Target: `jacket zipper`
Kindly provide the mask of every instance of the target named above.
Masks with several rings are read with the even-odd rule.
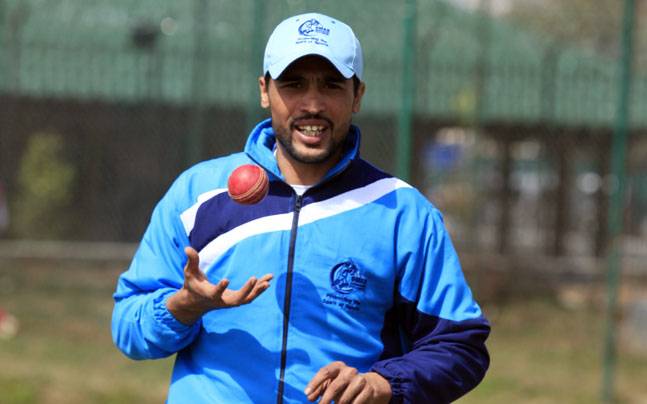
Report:
[[[298,225],[300,211],[302,206],[303,195],[297,195],[294,212],[291,230],[286,278],[284,304],[283,309],[283,330],[280,363],[280,373],[277,400],[277,404],[282,404],[285,384],[284,380],[287,357],[287,342],[291,302],[291,295],[293,275],[295,248]]]

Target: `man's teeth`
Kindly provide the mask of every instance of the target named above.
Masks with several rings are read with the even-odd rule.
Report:
[[[315,136],[319,135],[325,130],[325,126],[319,126],[309,125],[307,126],[302,126],[298,127],[299,131],[303,134],[307,136]]]

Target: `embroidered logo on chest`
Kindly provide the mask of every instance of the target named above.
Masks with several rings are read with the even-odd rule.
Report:
[[[343,294],[347,294],[357,290],[362,292],[366,287],[367,280],[363,275],[355,264],[350,259],[334,266],[331,271],[330,276],[331,287],[336,291]]]
[[[321,301],[327,305],[337,306],[343,309],[351,311],[359,311],[360,307],[360,300],[355,297],[357,292],[362,292],[366,289],[367,283],[367,279],[362,272],[352,260],[346,260],[334,266],[330,272],[330,285],[335,293],[327,293]]]

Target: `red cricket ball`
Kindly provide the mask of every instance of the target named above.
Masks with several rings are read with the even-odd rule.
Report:
[[[235,169],[230,175],[228,181],[228,195],[235,201],[242,204],[254,204],[259,202],[267,195],[269,188],[269,181],[266,171],[262,168],[253,164],[244,164]]]

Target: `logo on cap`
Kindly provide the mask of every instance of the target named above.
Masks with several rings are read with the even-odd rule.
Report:
[[[330,29],[324,27],[320,22],[313,18],[313,19],[308,20],[303,23],[299,26],[298,30],[301,35],[307,36],[311,36],[314,34],[318,34],[329,35]]]

